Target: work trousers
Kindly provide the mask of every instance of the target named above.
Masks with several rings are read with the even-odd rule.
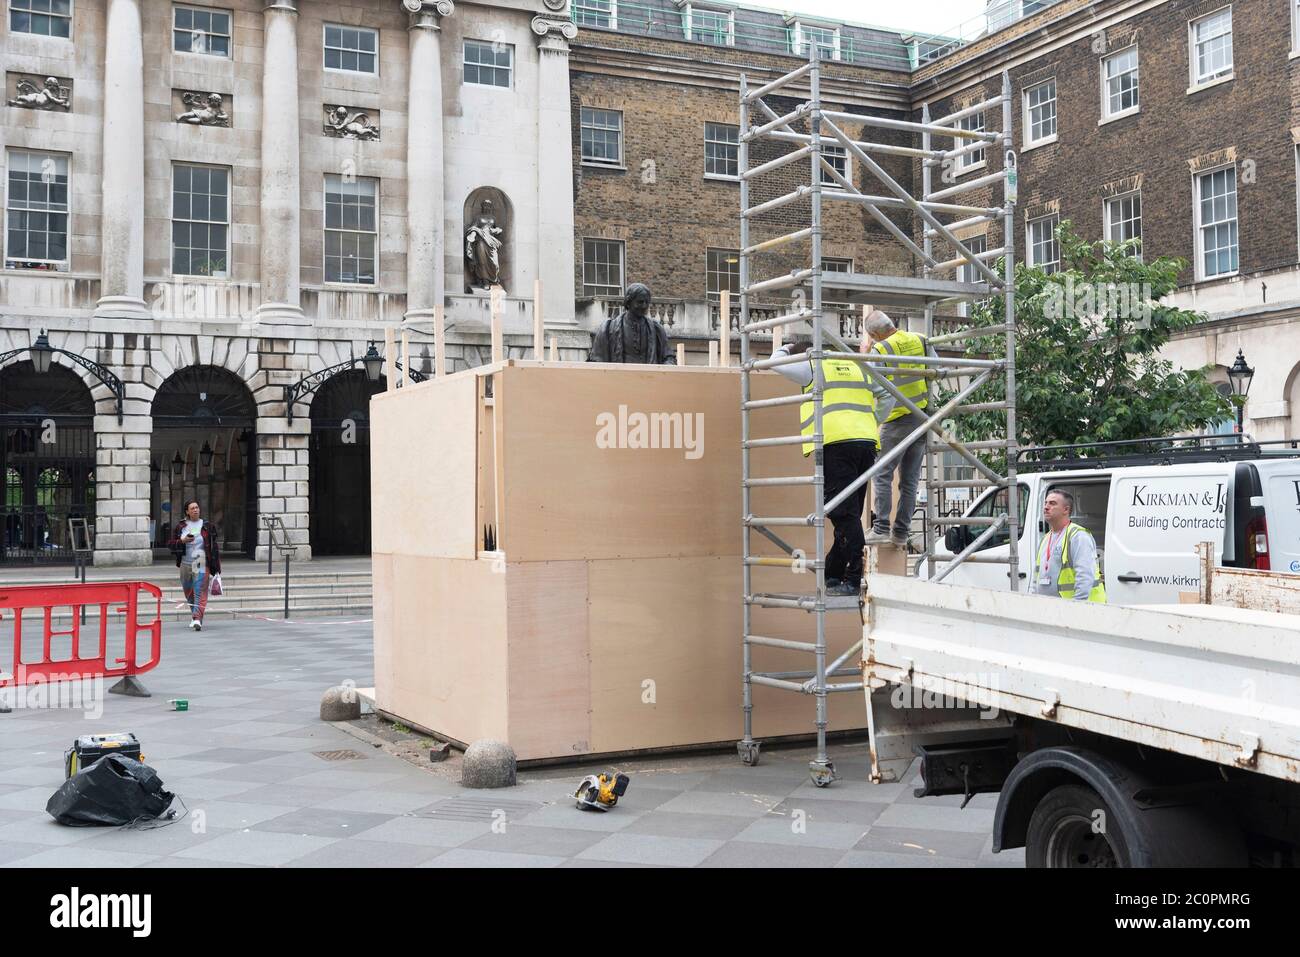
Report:
[[[190,605],[192,618],[201,622],[206,609],[211,581],[211,577],[205,564],[192,565],[183,561],[179,569],[182,587],[186,602]]]
[[[834,529],[834,539],[826,557],[825,575],[828,580],[837,579],[857,583],[862,577],[865,540],[862,517],[866,494],[866,482],[828,514]],[[824,501],[829,502],[871,467],[876,457],[876,444],[868,440],[833,443],[824,447]]]
[[[922,437],[915,441],[886,469],[874,478],[872,510],[874,516],[873,531],[882,535],[890,532],[893,478],[896,471],[899,475],[899,498],[897,511],[892,524],[893,538],[903,538],[909,535],[925,453],[926,438]],[[921,421],[913,412],[880,426],[882,456],[886,454],[913,433]]]

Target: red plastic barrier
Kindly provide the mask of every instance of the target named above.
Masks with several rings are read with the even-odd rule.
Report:
[[[146,582],[96,582],[54,585],[0,586],[0,643],[12,615],[11,666],[7,667],[0,656],[0,671],[9,672],[13,677],[0,680],[0,686],[58,680],[72,673],[79,677],[121,677],[138,675],[153,669],[160,662],[162,637],[161,588]],[[82,657],[81,608],[98,606],[98,656]],[[34,625],[38,614],[43,623],[40,661],[22,661],[23,624]],[[125,615],[125,643],[122,657],[114,659],[110,667],[108,648],[110,613]],[[57,660],[51,658],[51,641],[57,637],[72,637],[71,657]],[[52,621],[54,610],[68,607],[72,611],[71,628],[57,631]],[[153,622],[140,624],[141,592],[153,600]],[[145,633],[150,643],[150,655],[147,662],[136,664],[140,633]],[[23,614],[35,610],[37,614]]]

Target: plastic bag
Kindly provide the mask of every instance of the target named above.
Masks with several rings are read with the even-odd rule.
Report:
[[[58,823],[71,826],[119,826],[157,818],[167,811],[175,796],[165,789],[159,775],[149,766],[118,754],[111,754],[100,759],[69,778],[48,801],[46,810]]]
[[[212,579],[209,593],[211,597],[215,597],[223,595],[223,588],[220,574],[215,574]]]

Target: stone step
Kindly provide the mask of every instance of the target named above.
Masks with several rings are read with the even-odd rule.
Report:
[[[344,600],[332,600],[300,604],[291,600],[290,607],[290,618],[309,617],[370,617],[373,608],[371,596],[367,595],[349,596]],[[258,616],[279,619],[284,617],[284,601],[274,602],[225,603],[222,598],[210,602],[205,612],[205,618],[228,618],[240,616]],[[165,621],[182,621],[190,618],[190,612],[187,606],[180,604],[172,607],[164,605],[160,617]],[[65,630],[73,617],[67,611],[52,616],[52,622]],[[88,610],[85,628],[98,621],[97,613]]]

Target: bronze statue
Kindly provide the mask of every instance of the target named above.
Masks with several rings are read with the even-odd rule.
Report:
[[[606,320],[595,335],[588,361],[603,362],[676,365],[676,359],[670,350],[667,333],[661,324],[647,315],[652,299],[650,289],[642,283],[633,283],[627,287],[624,302],[624,310],[620,316]]]
[[[492,200],[484,199],[481,204],[480,213],[474,224],[467,229],[465,252],[466,269],[470,288],[500,286],[500,251],[502,244],[503,228],[496,225]]]

